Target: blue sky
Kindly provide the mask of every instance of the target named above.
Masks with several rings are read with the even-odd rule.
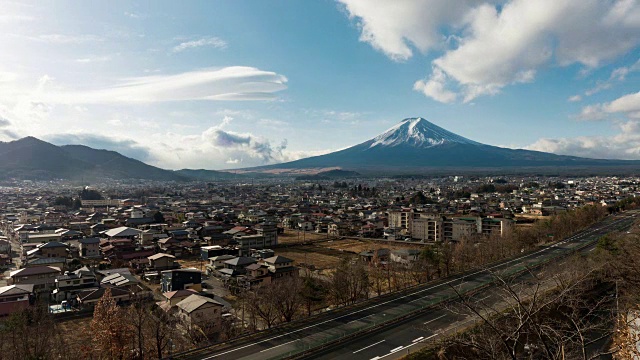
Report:
[[[60,144],[75,143],[114,150],[164,168],[235,168],[285,161],[335,150],[366,141],[407,117],[421,116],[453,132],[486,144],[601,158],[640,159],[640,2],[632,0],[613,0],[403,1],[374,0],[145,2],[115,1],[32,1],[0,1],[0,140],[6,141],[30,135]]]

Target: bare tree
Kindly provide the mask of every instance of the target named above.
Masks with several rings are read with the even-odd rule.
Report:
[[[614,317],[614,306],[609,288],[603,287],[598,266],[585,268],[584,259],[575,259],[562,269],[548,269],[544,271],[555,274],[541,280],[532,272],[525,277],[509,278],[497,274],[493,274],[498,289],[491,291],[493,298],[490,302],[479,301],[474,298],[460,293],[456,287],[450,287],[458,295],[458,311],[479,322],[479,329],[454,337],[444,346],[443,353],[464,353],[468,356],[480,359],[517,359],[525,357],[552,359],[594,359],[613,352],[596,344],[600,339],[611,335],[611,321]]]
[[[291,322],[296,314],[298,313],[303,304],[304,299],[301,295],[303,288],[303,280],[296,276],[278,280],[272,284],[273,290],[270,294],[274,297],[273,301],[277,311],[284,322]]]

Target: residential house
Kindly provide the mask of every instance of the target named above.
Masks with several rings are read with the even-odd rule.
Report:
[[[363,251],[358,254],[361,260],[368,263],[377,265],[380,264],[385,264],[389,259],[390,254],[390,250],[386,248],[380,249]]]
[[[180,244],[180,241],[172,237],[168,237],[157,241],[159,247],[161,252],[172,254],[176,256],[181,256],[182,252],[182,247],[178,244]]]
[[[124,238],[133,239],[137,237],[141,232],[141,231],[133,228],[127,227],[120,227],[112,229],[111,229],[104,232],[105,235],[110,238]]]
[[[255,258],[240,256],[242,257],[237,257],[224,261],[224,268],[217,270],[223,275],[233,277],[238,275],[242,275],[246,273],[246,267],[257,262]]]
[[[199,293],[195,290],[191,289],[183,289],[181,290],[177,290],[163,293],[162,295],[169,307],[175,306],[179,302],[190,296]]]
[[[17,270],[10,272],[11,284],[16,285],[30,284],[34,285],[34,291],[37,293],[44,292],[48,292],[55,287],[55,278],[61,274],[61,270],[59,267],[45,266],[38,266],[34,267],[30,267]]]
[[[72,272],[67,272],[63,275],[59,276],[55,278],[55,288],[52,292],[53,301],[59,302],[65,300],[77,299],[77,294],[89,288],[98,288],[98,283],[95,274],[86,266]]]
[[[404,265],[408,265],[418,260],[420,254],[420,250],[412,249],[401,249],[397,250],[392,250],[390,254],[390,260]]]
[[[49,242],[45,243],[39,245],[34,249],[27,252],[27,257],[33,257],[56,258],[67,258],[69,253],[68,245],[60,242],[54,241]]]
[[[107,288],[101,287],[102,288],[92,289],[80,292],[77,296],[77,303],[81,306],[86,307],[90,307],[95,306],[102,297]],[[117,288],[110,288],[112,298],[117,302],[127,301],[131,299],[131,294],[128,290]]]
[[[193,325],[212,327],[218,327],[221,322],[224,305],[212,299],[199,295],[193,294],[176,304],[177,311],[177,315],[183,318],[188,324]]]
[[[80,256],[84,258],[96,258],[101,256],[100,247],[100,239],[96,237],[90,238],[83,238],[78,240],[79,246]]]
[[[20,285],[12,285],[0,287],[0,317],[4,317],[28,307],[28,306],[33,303],[34,284],[22,284]]]
[[[299,272],[299,269],[293,265],[293,260],[287,258],[282,256],[274,256],[269,258],[263,259],[256,263],[250,265],[245,268],[246,272],[246,278],[242,280],[247,281],[246,287],[250,287],[259,284],[268,284],[279,280],[297,276]]]
[[[147,257],[149,264],[149,270],[161,271],[179,268],[181,266],[175,260],[175,256],[169,254],[163,253],[158,253]]]
[[[22,266],[27,268],[31,267],[50,266],[57,267],[61,269],[66,269],[67,259],[63,258],[31,258],[23,261]]]
[[[161,272],[161,288],[162,292],[166,292],[185,289],[193,289],[199,292],[202,290],[202,272],[196,269],[175,269],[171,270],[166,270]]]

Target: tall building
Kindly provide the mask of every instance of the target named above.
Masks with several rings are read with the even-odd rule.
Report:
[[[389,212],[389,227],[396,228],[406,229],[406,231],[410,233],[412,232],[413,214],[414,214],[412,210],[404,210],[400,211],[395,211]]]

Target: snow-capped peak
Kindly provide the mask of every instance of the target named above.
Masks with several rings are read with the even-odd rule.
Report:
[[[378,146],[388,147],[392,147],[400,145],[409,145],[414,147],[425,148],[431,147],[448,143],[477,144],[478,143],[448,131],[430,122],[423,118],[408,118],[403,120],[398,124],[392,127],[382,134],[374,138],[370,148]]]

